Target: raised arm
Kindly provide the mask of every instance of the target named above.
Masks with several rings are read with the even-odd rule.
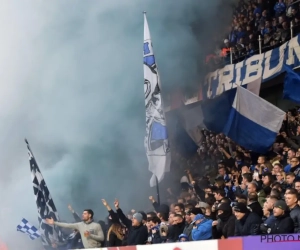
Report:
[[[68,205],[68,208],[69,210],[72,214],[76,222],[81,222],[81,218],[79,216],[74,210],[71,205]]]
[[[77,230],[79,229],[78,225],[80,224],[78,223],[69,223],[55,222],[52,217],[51,219],[47,219],[45,220],[47,224],[52,225],[56,225],[60,227],[73,229],[77,229]]]
[[[115,203],[114,201],[115,206],[118,216],[124,225],[128,228],[130,228],[132,226],[131,221],[132,220],[130,220],[125,216],[123,212],[119,207],[119,202],[116,198]]]
[[[106,201],[107,200],[103,199],[101,200],[103,204],[106,208],[108,210],[109,214],[111,217],[112,222],[115,223],[119,223],[119,218],[117,213],[115,213]]]

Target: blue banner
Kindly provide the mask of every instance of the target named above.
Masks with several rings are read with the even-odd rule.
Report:
[[[236,64],[227,65],[223,68],[217,70],[208,74],[205,79],[204,85],[202,89],[202,100],[210,99],[221,94],[226,91],[236,87],[236,85],[245,85],[258,79],[258,78],[262,78],[262,84],[274,78],[285,71],[284,65],[286,64],[294,68],[300,66],[300,35],[298,35],[279,47],[261,54],[252,56],[252,57]]]

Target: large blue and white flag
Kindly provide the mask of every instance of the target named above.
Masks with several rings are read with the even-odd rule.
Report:
[[[153,175],[150,181],[150,186],[152,187],[156,185],[156,177],[159,183],[164,177],[164,173],[170,171],[171,156],[165,117],[160,87],[160,80],[154,55],[150,33],[146,16],[144,12],[144,50],[143,48],[144,56],[144,89],[146,113],[146,134],[144,143],[149,164],[149,169],[153,174]]]
[[[250,150],[260,153],[265,153],[272,145],[282,125],[283,120],[285,116],[285,112],[263,99],[244,88],[239,86],[237,86],[235,95],[227,121],[223,129],[223,133],[240,145]]]
[[[34,194],[36,201],[37,208],[38,214],[39,227],[39,231],[41,235],[42,242],[45,247],[49,246],[51,247],[53,243],[57,244],[64,243],[64,240],[62,232],[58,226],[54,226],[48,225],[45,221],[46,218],[52,218],[56,221],[59,221],[59,217],[55,206],[52,198],[49,191],[42,174],[34,157],[27,140],[25,140],[27,146],[29,158],[30,168],[32,180]]]
[[[17,231],[27,234],[30,238],[32,240],[34,240],[40,237],[41,235],[39,231],[36,227],[31,225],[27,220],[23,218],[21,222],[17,227]]]
[[[299,72],[295,72],[290,66],[285,65],[286,74],[285,77],[284,83],[283,98],[286,99],[290,100],[297,103],[300,103],[300,76]]]

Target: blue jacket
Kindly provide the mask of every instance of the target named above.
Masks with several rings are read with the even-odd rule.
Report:
[[[192,231],[192,237],[193,241],[202,240],[207,240],[212,238],[212,223],[213,221],[209,219],[204,219],[202,222],[197,225],[197,228],[194,228]]]

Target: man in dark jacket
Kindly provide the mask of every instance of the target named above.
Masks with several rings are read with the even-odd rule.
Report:
[[[169,229],[169,234],[168,238],[170,242],[176,242],[178,239],[179,235],[181,235],[182,234],[185,227],[185,220],[181,215],[177,214],[176,214],[173,219],[173,224]]]
[[[119,217],[122,222],[128,229],[127,245],[142,245],[146,244],[148,237],[148,231],[146,227],[142,224],[143,218],[142,214],[138,213],[134,213],[132,221],[127,218],[119,207],[119,202],[120,201],[116,200],[114,202],[117,213]]]
[[[191,233],[193,229],[194,224],[193,223],[192,224],[193,220],[191,216],[192,209],[187,212],[185,217],[186,223],[183,233],[184,234],[187,236],[189,241],[192,241],[192,235]]]
[[[274,216],[277,220],[273,221],[267,231],[268,234],[286,234],[293,233],[294,231],[294,224],[292,219],[290,218],[288,208],[286,204],[283,200],[280,200],[275,203],[273,211]]]
[[[263,217],[263,213],[262,208],[258,201],[258,195],[255,193],[248,193],[248,206],[251,210],[254,214],[255,213],[261,218]]]
[[[255,213],[251,212],[250,211],[244,203],[237,203],[234,207],[234,214],[236,218],[235,227],[235,236],[244,236],[255,235],[259,235],[260,231],[260,224],[262,223],[262,219]]]
[[[234,236],[235,230],[235,222],[236,218],[235,217],[232,213],[232,209],[229,203],[222,203],[218,206],[217,210],[218,216],[217,214],[218,220],[215,222],[213,222],[213,229],[212,227],[213,238],[216,239],[226,238]]]
[[[294,223],[294,233],[300,233],[300,208],[298,204],[298,194],[296,190],[292,189],[291,189],[289,193],[285,195],[285,199],[286,203],[289,208],[290,212],[290,216],[292,219]]]

